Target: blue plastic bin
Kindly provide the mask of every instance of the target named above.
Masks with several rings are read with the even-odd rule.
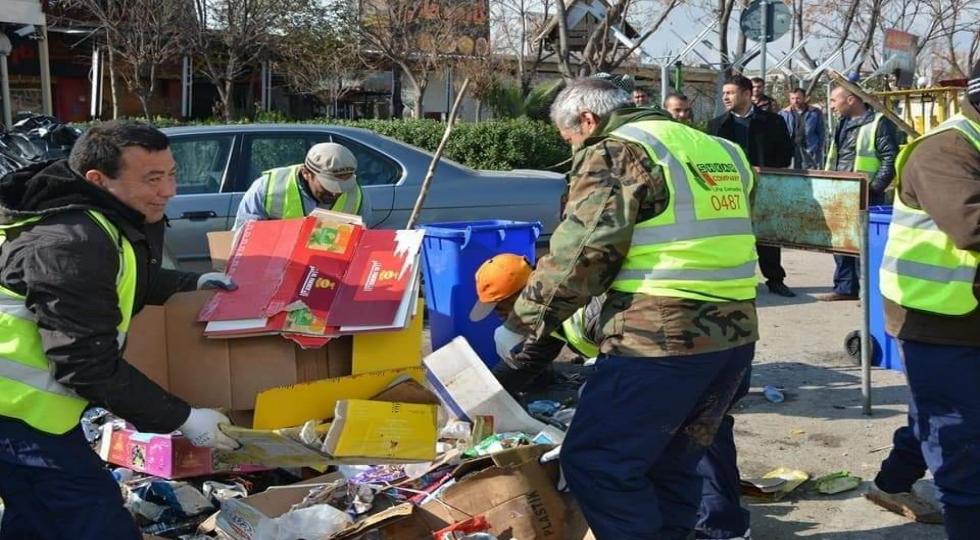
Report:
[[[885,332],[884,304],[879,285],[879,270],[882,263],[892,211],[892,206],[874,206],[869,209],[869,291],[870,330],[873,352],[872,365],[903,372],[904,368],[898,349],[897,341]]]
[[[522,255],[534,265],[535,259],[535,244],[541,230],[541,222],[493,221],[438,223],[420,226],[425,231],[422,266],[425,296],[433,350],[442,347],[458,336],[465,337],[484,362],[491,367],[499,361],[495,351],[493,332],[502,322],[495,314],[479,322],[469,321],[469,314],[476,301],[475,272],[485,260],[502,253],[512,253]]]

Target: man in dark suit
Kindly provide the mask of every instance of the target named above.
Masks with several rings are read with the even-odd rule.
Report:
[[[735,75],[727,80],[723,87],[723,101],[727,112],[709,121],[709,133],[736,143],[744,150],[752,166],[785,168],[790,166],[794,153],[794,147],[783,119],[777,114],[760,109],[752,104],[753,86],[749,79],[740,75]],[[781,265],[781,248],[768,246],[757,246],[760,268],[766,280],[769,291],[780,296],[792,297],[796,294],[784,284],[786,274]]]

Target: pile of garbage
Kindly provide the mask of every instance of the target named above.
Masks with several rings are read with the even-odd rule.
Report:
[[[8,130],[0,131],[0,176],[30,164],[67,157],[72,147],[82,132],[77,128],[59,121],[56,117],[42,115],[30,115],[19,120]]]
[[[189,447],[178,432],[166,435],[142,434],[102,409],[89,410],[81,421],[87,437],[118,481],[128,508],[146,536],[192,540],[215,538],[239,540],[341,539],[469,540],[568,538],[584,538],[588,531],[575,504],[563,491],[557,461],[561,443],[574,411],[576,391],[570,390],[560,400],[514,397],[505,391],[462,337],[423,359],[417,377],[377,372],[334,379],[321,398],[336,403],[332,414],[291,427],[260,429],[261,420],[227,427],[226,433],[242,445],[237,451],[223,452]],[[378,377],[391,379],[368,398],[360,388]],[[281,399],[291,403],[305,385],[275,389]]]

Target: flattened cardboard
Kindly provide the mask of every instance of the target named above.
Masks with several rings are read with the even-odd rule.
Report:
[[[284,387],[272,388],[262,392],[256,397],[254,429],[277,429],[298,426],[312,419],[329,419],[333,417],[336,404],[341,399],[369,399],[387,387],[399,376],[407,375],[419,382],[424,379],[424,371],[421,367],[368,373],[339,378],[331,378]]]
[[[408,326],[400,330],[389,332],[376,332],[357,334],[353,335],[352,373],[356,374],[377,371],[421,366],[422,354],[424,302],[420,298],[416,303],[416,310]]]
[[[371,400],[376,401],[410,403],[415,404],[440,405],[438,397],[418,382],[409,378],[393,384],[378,394],[372,397]]]
[[[255,409],[255,397],[262,391],[270,388],[350,374],[351,368],[351,337],[336,338],[323,348],[305,350],[279,336],[216,340],[203,337],[203,323],[196,322],[197,314],[212,293],[201,291],[174,295],[164,307],[148,307],[135,318],[129,335],[125,356],[129,362],[163,387],[194,406],[242,410]]]

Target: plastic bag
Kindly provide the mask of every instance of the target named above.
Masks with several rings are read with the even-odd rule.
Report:
[[[258,528],[256,537],[265,540],[295,540],[301,538],[318,538],[327,537],[340,531],[350,525],[353,521],[346,513],[329,505],[324,504],[291,511],[275,519],[263,521]]]

